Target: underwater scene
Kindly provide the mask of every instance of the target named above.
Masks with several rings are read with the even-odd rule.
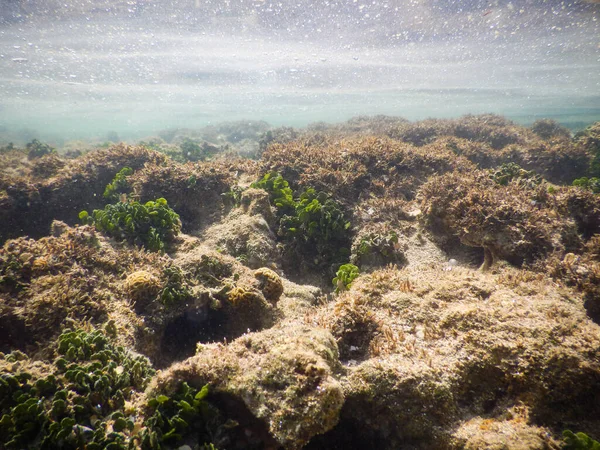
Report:
[[[600,450],[600,1],[585,0],[323,0],[0,0],[0,449],[177,450],[307,449],[472,450]]]

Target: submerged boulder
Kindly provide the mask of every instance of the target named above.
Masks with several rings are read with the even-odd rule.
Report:
[[[339,363],[336,343],[329,332],[308,327],[294,326],[247,334],[227,345],[218,344],[200,345],[196,355],[165,370],[154,381],[150,391],[164,392],[175,391],[183,380],[195,388],[209,383],[214,394],[224,394],[242,402],[254,416],[265,422],[269,433],[279,445],[291,449],[302,448],[313,436],[326,432],[336,425],[344,399],[341,385],[335,375]],[[235,419],[235,411],[230,412]]]

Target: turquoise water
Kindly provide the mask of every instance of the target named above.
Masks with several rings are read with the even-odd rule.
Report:
[[[258,119],[277,125],[301,126],[314,121],[338,122],[357,115],[388,114],[415,120],[430,117],[448,117],[489,112],[505,115],[523,124],[545,116],[569,126],[600,120],[600,6],[599,2],[461,1],[367,1],[294,2],[246,1],[136,1],[72,2],[3,0],[0,18],[0,132],[11,138],[86,139],[117,132],[121,138],[132,139],[152,135],[165,128],[184,127],[194,128],[223,121]]]

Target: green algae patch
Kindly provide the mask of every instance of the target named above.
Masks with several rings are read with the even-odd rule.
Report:
[[[34,448],[47,449],[59,448],[68,449],[161,449],[180,444],[185,439],[192,439],[208,449],[215,449],[210,440],[212,436],[219,436],[219,431],[225,422],[218,409],[207,400],[208,385],[196,390],[184,383],[170,398],[160,393],[146,401],[143,393],[155,372],[147,358],[132,353],[113,343],[109,335],[114,323],[109,322],[104,330],[67,330],[59,336],[56,348],[57,357],[51,365],[31,361],[20,351],[1,356],[0,365],[0,447],[8,449]],[[235,423],[229,423],[228,427],[235,427]]]
[[[98,230],[119,240],[125,240],[133,244],[139,244],[152,251],[164,251],[166,242],[173,239],[181,229],[181,223],[178,214],[169,207],[166,199],[160,198],[154,201],[149,201],[143,204],[137,201],[129,201],[106,205],[104,209],[94,210],[91,215],[86,211],[79,212],[79,219],[86,223],[94,225]]]

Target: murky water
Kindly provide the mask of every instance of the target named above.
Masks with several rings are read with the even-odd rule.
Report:
[[[414,119],[494,112],[524,123],[546,116],[574,126],[600,119],[600,3],[579,1],[415,1],[351,0],[322,2],[298,1],[223,1],[197,0],[170,2],[154,0],[89,2],[0,0],[0,128],[28,137],[90,138],[115,131],[123,138],[143,137],[168,127],[198,127],[217,122],[244,119],[261,119],[275,125],[302,125],[316,121],[337,122],[359,114],[389,114]]]

